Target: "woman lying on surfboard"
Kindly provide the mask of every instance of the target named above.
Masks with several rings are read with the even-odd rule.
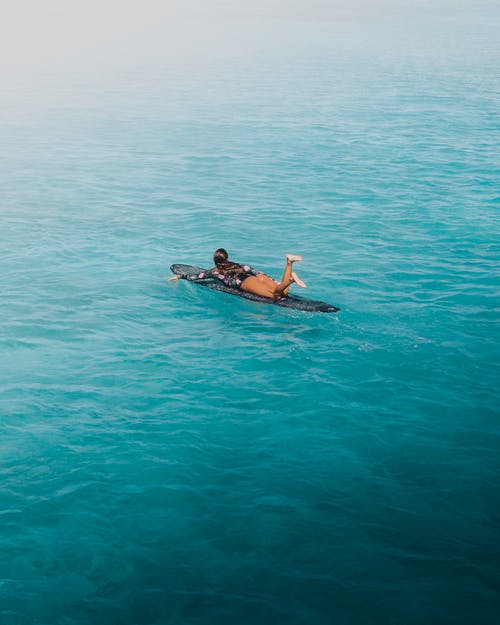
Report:
[[[217,278],[228,286],[239,288],[247,292],[262,296],[276,299],[286,297],[291,285],[295,283],[302,288],[306,288],[306,284],[301,280],[293,270],[293,263],[302,260],[301,256],[290,254],[286,254],[286,264],[281,281],[278,282],[267,275],[248,266],[229,261],[228,252],[222,248],[218,248],[214,254],[214,268],[199,274],[194,275],[191,279]],[[180,276],[175,275],[168,280],[178,280]]]

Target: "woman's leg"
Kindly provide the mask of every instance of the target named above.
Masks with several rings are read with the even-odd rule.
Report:
[[[283,273],[281,283],[275,288],[281,294],[277,296],[287,296],[288,294],[289,288],[292,283],[295,282],[295,277],[297,277],[293,275],[293,264],[294,262],[302,260],[302,256],[291,254],[286,254],[286,265]]]
[[[264,274],[259,274],[256,276],[251,276],[244,280],[241,286],[242,290],[261,296],[270,298],[281,297],[282,291],[288,287],[292,283],[282,283],[278,284],[275,280]]]
[[[284,275],[286,272],[287,276],[284,280],[283,277],[281,282],[277,284],[275,283],[274,295],[273,296],[277,298],[282,297],[287,297],[290,285],[294,282],[291,271],[289,275],[286,269],[285,270]]]
[[[265,274],[261,274],[247,278],[241,286],[242,290],[266,297],[278,298],[287,296],[289,288],[292,283],[296,282],[305,288],[305,285],[293,271],[293,262],[301,260],[300,256],[288,254],[286,266],[280,284]]]

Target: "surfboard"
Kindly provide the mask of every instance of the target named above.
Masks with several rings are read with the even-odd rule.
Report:
[[[181,278],[210,289],[238,296],[252,301],[305,311],[313,312],[332,313],[337,312],[341,309],[335,306],[322,301],[314,300],[290,294],[286,297],[280,298],[269,298],[249,293],[240,289],[231,287],[226,285],[216,278],[198,278],[199,274],[208,270],[199,267],[185,264],[172,264],[170,270]]]

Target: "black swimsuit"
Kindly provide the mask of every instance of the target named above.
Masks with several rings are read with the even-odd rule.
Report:
[[[255,276],[261,273],[248,265],[239,265],[235,263],[234,266],[230,267],[225,273],[216,267],[207,271],[197,274],[191,278],[187,279],[193,279],[216,278],[220,280],[228,286],[236,288],[241,288],[242,283],[249,277]]]

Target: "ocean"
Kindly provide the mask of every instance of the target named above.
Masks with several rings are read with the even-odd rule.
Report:
[[[1,104],[0,193],[1,322],[0,327],[0,622],[4,625],[203,625],[214,624],[491,625],[500,619],[499,227],[500,177],[498,9],[475,7],[432,17],[328,21],[255,22],[239,38],[238,23],[232,24],[232,55],[224,47],[188,58],[102,68],[96,73],[43,74],[5,89]],[[309,288],[293,292],[339,306],[338,314],[317,314],[266,306],[183,282],[167,282],[172,262],[211,267],[213,250],[224,246],[232,257],[279,278],[288,252],[304,256],[295,268]]]

